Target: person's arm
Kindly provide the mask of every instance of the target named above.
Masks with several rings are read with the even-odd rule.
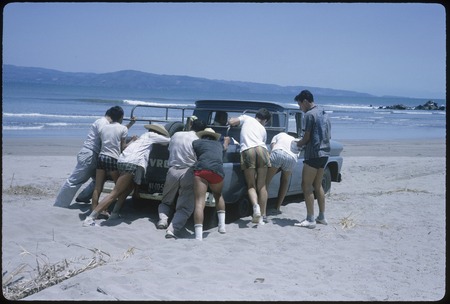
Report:
[[[156,134],[158,135],[158,139],[157,143],[164,145],[168,145],[170,142],[170,138],[168,137],[162,136],[164,135]]]
[[[136,117],[133,116],[130,121],[126,126],[129,130],[132,126],[133,126],[136,121]]]
[[[121,152],[127,147],[126,138],[122,138],[121,141]]]
[[[228,148],[230,141],[231,140],[229,136],[225,136],[224,138],[223,136],[223,149],[225,152]]]
[[[123,147],[122,151],[128,147],[131,143],[138,139],[138,136],[137,135],[133,135],[128,143],[126,143],[126,139],[124,140]]]
[[[231,126],[238,126],[240,123],[240,121],[238,117],[233,117],[228,120],[228,124]]]
[[[309,131],[305,131],[303,138],[297,142],[297,146],[300,148],[308,143],[310,139],[310,133]]]

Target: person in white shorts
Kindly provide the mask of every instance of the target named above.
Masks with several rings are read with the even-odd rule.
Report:
[[[298,155],[291,150],[292,142],[296,140],[294,137],[284,132],[281,132],[273,137],[271,143],[271,148],[270,157],[271,167],[269,167],[266,179],[266,186],[268,190],[271,181],[274,175],[281,171],[280,182],[276,204],[276,211],[281,214],[281,207],[287,192],[293,169],[297,163]]]

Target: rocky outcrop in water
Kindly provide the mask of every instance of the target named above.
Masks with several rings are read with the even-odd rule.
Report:
[[[446,107],[442,105],[438,106],[436,102],[430,100],[425,103],[426,104],[415,106],[417,107],[410,107],[400,104],[398,104],[390,106],[383,106],[379,107],[379,109],[383,109],[400,110],[441,110],[445,111]]]

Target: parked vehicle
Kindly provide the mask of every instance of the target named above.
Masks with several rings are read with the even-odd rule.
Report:
[[[214,129],[218,133],[233,138],[224,156],[224,168],[225,174],[223,192],[223,196],[227,206],[227,215],[231,211],[236,217],[244,217],[250,215],[252,210],[247,197],[247,188],[244,176],[240,166],[240,148],[239,143],[241,127],[231,127],[224,125],[217,125],[214,121],[216,114],[225,112],[228,117],[236,117],[243,114],[253,116],[261,108],[267,108],[272,114],[272,120],[266,125],[267,135],[267,143],[268,147],[272,138],[280,132],[285,132],[296,138],[302,138],[303,112],[295,105],[283,104],[275,102],[263,101],[223,100],[197,100],[195,106],[147,105],[137,105],[132,109],[130,117],[135,116],[137,120],[164,125],[171,135],[185,128],[187,118],[192,115],[206,122],[207,126]],[[167,146],[155,145],[151,151],[145,179],[137,192],[133,194],[133,199],[143,199],[157,202],[161,200],[163,188],[168,167],[168,160],[169,154]],[[330,191],[331,183],[341,181],[341,171],[343,160],[341,153],[344,147],[339,142],[331,140],[331,155],[325,168],[325,172],[322,184],[326,193]],[[286,197],[302,194],[301,186],[303,162],[303,150],[300,155],[296,166],[292,174]],[[277,197],[279,185],[279,173],[273,178],[268,190],[269,199]],[[209,192],[205,198],[207,206],[214,206],[214,201]]]

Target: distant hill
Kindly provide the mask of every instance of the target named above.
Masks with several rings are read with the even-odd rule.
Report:
[[[21,67],[13,65],[3,65],[3,83],[25,83],[66,85],[107,87],[121,87],[175,91],[219,92],[240,93],[285,94],[295,95],[300,91],[307,88],[302,86],[282,86],[271,84],[266,84],[249,82],[216,80],[187,76],[165,75],[155,74],[132,70],[125,70],[108,73],[88,73],[66,72],[50,69],[30,67]],[[314,91],[314,95],[329,96],[346,96],[367,97],[374,96],[369,94],[350,91],[325,88],[311,87],[307,87]]]

